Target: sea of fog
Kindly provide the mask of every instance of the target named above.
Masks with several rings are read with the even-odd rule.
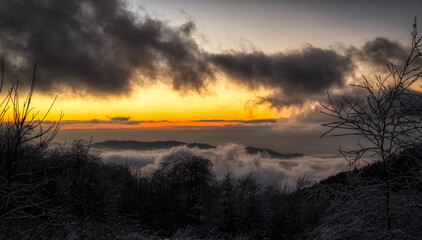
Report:
[[[305,176],[311,180],[318,181],[346,169],[348,163],[342,158],[327,158],[307,156],[306,155],[294,158],[284,159],[274,158],[262,153],[249,154],[244,146],[233,143],[229,143],[209,149],[189,148],[185,146],[181,146],[165,149],[141,151],[135,150],[102,150],[101,155],[105,163],[112,163],[124,165],[128,164],[134,170],[139,169],[147,171],[152,171],[158,168],[165,157],[180,151],[191,151],[196,155],[210,160],[213,165],[213,171],[215,172],[217,179],[222,179],[229,168],[234,178],[240,178],[251,173],[254,178],[263,186],[268,186],[274,184],[289,184],[294,185],[297,179],[302,176]]]

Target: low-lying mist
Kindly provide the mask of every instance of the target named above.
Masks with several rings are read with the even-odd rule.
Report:
[[[213,171],[215,172],[217,179],[222,179],[229,169],[233,177],[240,178],[251,173],[258,182],[264,186],[281,183],[295,184],[298,177],[305,176],[311,180],[318,181],[345,169],[348,163],[342,158],[324,158],[308,156],[302,156],[294,158],[284,159],[271,157],[264,153],[249,154],[244,146],[233,143],[228,144],[220,145],[215,148],[208,149],[190,148],[186,146],[181,146],[165,149],[141,151],[131,150],[103,150],[102,155],[104,163],[114,163],[124,165],[128,164],[133,170],[141,169],[147,171],[152,171],[158,168],[165,157],[176,154],[180,151],[190,151],[196,155],[210,160],[213,165]]]

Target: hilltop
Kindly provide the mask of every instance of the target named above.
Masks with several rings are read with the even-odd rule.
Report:
[[[173,147],[184,146],[190,148],[209,149],[213,149],[217,147],[204,143],[188,143],[177,141],[158,141],[146,142],[130,140],[126,141],[108,140],[106,141],[93,143],[92,146],[94,148],[108,150],[134,150],[141,151],[163,149],[168,149]],[[246,147],[247,154],[261,154],[266,157],[276,158],[281,159],[287,159],[300,157],[305,155],[300,153],[286,154],[281,153],[265,148]]]

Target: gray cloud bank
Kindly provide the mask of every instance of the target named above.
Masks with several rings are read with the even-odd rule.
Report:
[[[244,146],[232,143],[228,143],[213,149],[208,149],[188,148],[185,146],[175,147],[170,149],[147,151],[135,151],[131,150],[123,151],[106,151],[102,153],[103,158],[106,163],[115,163],[125,165],[127,163],[134,169],[141,169],[147,171],[151,171],[158,168],[161,162],[167,157],[176,154],[181,151],[190,151],[194,154],[208,159],[212,162],[214,170],[218,179],[222,179],[226,173],[228,167],[235,178],[240,178],[251,173],[262,185],[266,186],[283,182],[294,184],[297,178],[304,175],[313,180],[318,181],[345,169],[347,163],[341,158],[322,158],[306,156],[290,159],[284,159],[270,158],[259,153],[255,154],[248,154]]]
[[[306,99],[322,93],[333,87],[342,87],[345,81],[345,76],[353,70],[354,66],[352,61],[348,57],[342,56],[331,50],[325,50],[309,46],[299,51],[269,55],[260,52],[248,53],[228,53],[213,56],[213,61],[226,73],[239,83],[252,89],[263,86],[270,89],[277,89],[282,99],[279,103],[281,105],[287,105],[301,103]]]
[[[140,17],[127,10],[123,1],[115,0],[71,0],[67,1],[49,0],[42,1],[34,0],[18,0],[14,1],[1,1],[0,6],[0,21],[1,47],[0,54],[9,64],[8,69],[16,73],[28,72],[36,60],[40,66],[38,86],[45,90],[63,86],[70,87],[75,91],[93,94],[103,93],[120,95],[130,93],[133,86],[131,79],[146,77],[150,79],[159,79],[164,74],[171,77],[171,83],[175,90],[193,89],[199,92],[204,86],[205,78],[212,72],[204,60],[204,55],[190,36],[195,25],[189,22],[179,27],[170,27],[164,22],[146,16]]]
[[[136,13],[130,12],[124,2],[119,0],[72,0],[66,1],[50,0],[0,1],[0,57],[6,61],[7,76],[12,79],[29,75],[35,60],[39,65],[38,87],[45,91],[58,91],[62,88],[69,88],[79,94],[88,94],[101,97],[112,95],[118,96],[130,94],[137,85],[159,81],[163,81],[182,94],[194,92],[204,94],[209,83],[216,79],[215,72],[221,72],[240,85],[249,88],[263,87],[274,91],[272,95],[263,97],[260,101],[270,103],[274,108],[294,104],[301,104],[308,100],[319,100],[327,90],[344,87],[347,75],[353,73],[357,61],[364,61],[379,67],[391,61],[400,60],[406,56],[406,48],[396,42],[383,38],[378,38],[368,42],[361,48],[347,47],[346,51],[330,50],[309,46],[299,50],[269,54],[257,51],[247,53],[243,52],[229,51],[218,54],[210,54],[203,50],[192,37],[192,33],[195,29],[195,24],[190,22],[178,27],[170,26],[167,22],[153,18],[144,13]]]

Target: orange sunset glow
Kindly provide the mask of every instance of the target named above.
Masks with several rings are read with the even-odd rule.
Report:
[[[277,118],[277,111],[264,104],[252,104],[260,96],[267,95],[270,91],[265,89],[253,90],[239,88],[234,84],[222,82],[207,89],[208,94],[203,96],[193,95],[182,96],[161,83],[146,89],[139,89],[128,97],[116,99],[98,98],[90,97],[75,99],[65,94],[59,95],[47,119],[52,121],[58,118],[61,109],[64,113],[62,129],[115,128],[151,128],[185,126],[215,126],[239,124],[230,120],[242,121]],[[113,124],[97,124],[83,123],[65,124],[70,121],[88,121],[94,119],[107,121],[115,117],[124,117],[133,122],[143,122],[138,124],[124,125],[117,122]],[[38,106],[40,114],[50,107],[52,100],[46,96],[36,96],[33,104]],[[199,122],[206,119],[208,122]]]

